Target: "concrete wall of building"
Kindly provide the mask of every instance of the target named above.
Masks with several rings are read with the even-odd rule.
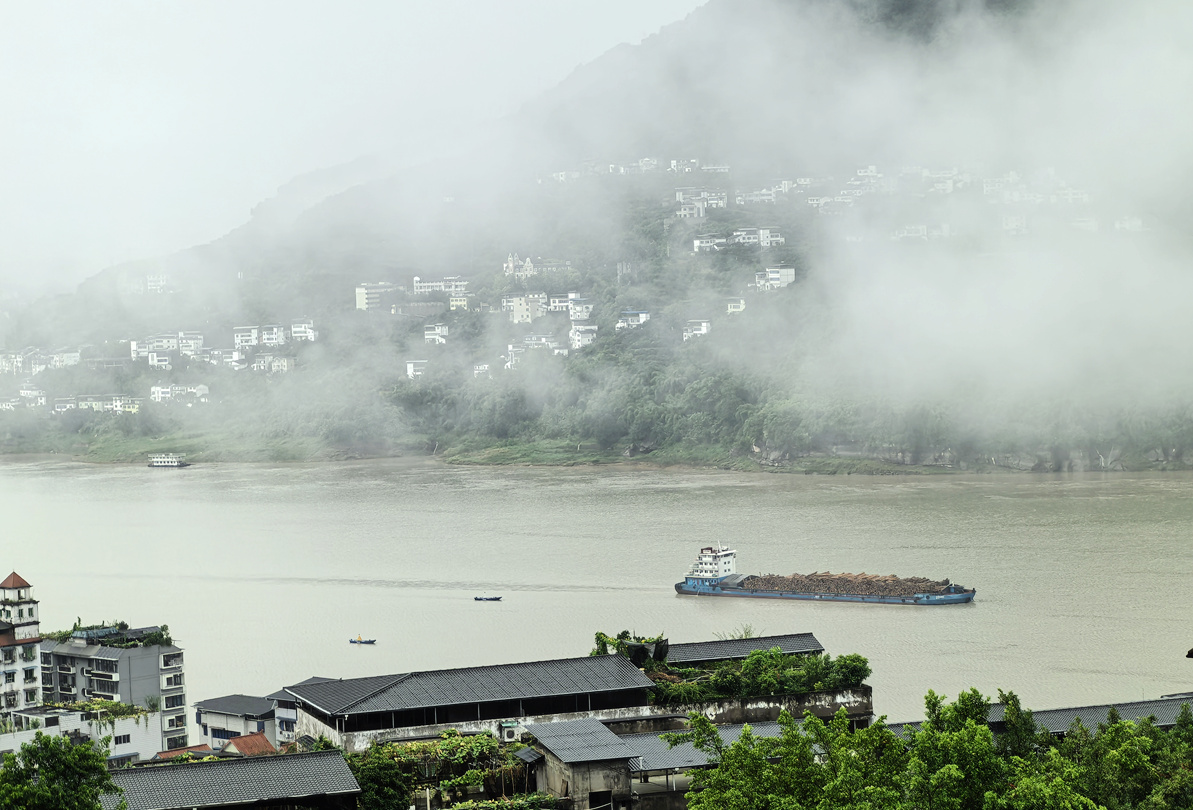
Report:
[[[543,767],[539,772],[546,781],[538,784],[538,790],[544,790],[556,796],[569,796],[573,801],[573,810],[587,810],[589,806],[589,793],[607,791],[612,792],[614,802],[628,800],[630,788],[629,774],[625,761],[597,762],[567,764],[548,754]]]
[[[160,652],[162,648],[156,647],[138,647],[122,650],[122,667],[128,665],[128,675],[126,679],[122,671],[122,701],[144,706],[148,697],[161,698],[160,676]],[[127,687],[127,698],[124,691]]]
[[[201,722],[199,744],[205,743],[217,750],[227,744],[229,738],[213,736],[212,732],[216,729],[230,731],[234,737],[254,733],[260,730],[265,732],[266,737],[276,748],[279,744],[276,719],[262,721],[250,720],[241,715],[228,714],[201,710],[200,714]],[[259,721],[263,726],[258,728]]]
[[[654,793],[643,793],[638,795],[634,804],[635,810],[686,810],[687,806],[686,792],[682,791],[669,791]]]
[[[501,722],[514,720],[520,724],[558,722],[592,717],[604,721],[617,721],[617,733],[661,732],[678,728],[676,715],[684,716],[693,711],[701,713],[717,724],[732,724],[776,719],[784,708],[794,717],[801,718],[807,710],[824,719],[830,718],[843,706],[856,725],[867,726],[873,713],[871,687],[864,685],[854,689],[812,693],[802,696],[772,696],[751,699],[715,701],[685,706],[642,706],[515,718],[494,719],[401,728],[341,733],[300,709],[297,721],[297,735],[322,736],[351,752],[365,751],[372,742],[434,737],[449,729],[457,730],[464,734],[474,734],[489,731],[501,738]]]
[[[52,736],[61,736],[77,733],[85,735],[98,742],[106,737],[111,737],[109,757],[132,757],[133,761],[148,760],[160,750],[158,746],[161,740],[161,722],[160,715],[153,713],[136,717],[119,718],[113,721],[82,720],[83,714],[74,712],[56,717],[57,725],[48,727],[43,725],[7,734],[0,734],[0,754],[18,751],[22,745],[33,741],[38,732]],[[127,742],[123,741],[124,736],[129,738]],[[39,723],[45,723],[44,717]]]

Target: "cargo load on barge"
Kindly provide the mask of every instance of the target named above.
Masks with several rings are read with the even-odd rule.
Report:
[[[772,574],[748,575],[736,573],[736,550],[720,546],[703,548],[683,581],[674,585],[678,594],[685,595],[793,599],[812,601],[842,601],[878,604],[927,605],[961,604],[971,602],[976,594],[975,589],[967,589],[948,580],[932,580],[920,577],[906,578],[888,575],[814,573],[785,576]]]

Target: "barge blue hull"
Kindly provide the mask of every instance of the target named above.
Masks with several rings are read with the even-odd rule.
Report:
[[[684,582],[676,583],[675,590],[681,595],[731,597],[746,598],[790,599],[808,601],[835,602],[852,602],[874,604],[915,605],[952,605],[972,602],[977,590],[971,589],[938,594],[917,594],[901,597],[876,596],[859,594],[821,593],[811,593],[757,590],[696,583],[690,579]]]

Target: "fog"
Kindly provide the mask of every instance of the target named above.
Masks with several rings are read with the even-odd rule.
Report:
[[[464,143],[572,70],[621,42],[635,42],[698,6],[697,0],[554,2],[550,0],[371,0],[350,4],[270,0],[248,3],[217,0],[196,5],[133,0],[116,3],[21,3],[4,1],[0,42],[0,282],[38,292],[67,289],[108,265],[165,254],[214,239],[245,222],[252,207],[297,175],[368,155],[378,158],[378,171],[426,159]]]
[[[42,54],[22,45],[37,79],[4,86],[32,112],[13,131],[23,145],[8,160],[0,267],[34,267],[55,281],[122,258],[137,258],[85,283],[86,296],[37,323],[16,319],[9,332],[36,346],[69,339],[97,343],[196,328],[227,344],[232,325],[312,317],[329,338],[300,359],[321,376],[260,385],[280,398],[254,415],[304,408],[278,434],[298,435],[311,422],[336,423],[335,434],[413,436],[430,448],[465,437],[579,440],[650,447],[677,444],[765,447],[777,431],[792,452],[829,452],[838,441],[894,448],[910,430],[871,427],[928,412],[950,427],[925,443],[1016,444],[1023,453],[1068,441],[1092,458],[1094,442],[1130,439],[1169,455],[1193,439],[1184,415],[1174,421],[1187,438],[1144,435],[1125,414],[1184,414],[1193,397],[1193,356],[1183,345],[1193,287],[1187,182],[1193,175],[1193,115],[1180,102],[1193,80],[1193,7],[1171,0],[1137,6],[1102,0],[716,0],[706,3],[556,5],[526,1],[518,9],[413,3],[400,12],[261,5],[241,19],[235,6],[132,6],[136,24],[92,10],[101,37],[76,20],[66,28],[96,47]],[[567,335],[567,314],[515,325],[500,310],[505,296],[536,291],[592,296],[599,337],[566,360],[544,353],[518,370],[511,350],[527,333]],[[412,314],[398,305],[365,315],[351,309],[355,284],[465,276],[481,310]],[[693,252],[694,236],[781,225],[788,244],[778,248]],[[682,185],[724,189],[732,202],[699,218],[679,218],[673,194]],[[566,270],[522,280],[501,272],[511,253],[571,262]],[[807,278],[777,291],[757,288],[755,271],[792,261]],[[773,202],[732,204],[733,195],[810,177],[813,181]],[[643,338],[613,333],[621,310],[650,311]],[[444,318],[453,331],[445,346],[423,343],[423,324]],[[168,296],[128,292],[151,274],[169,275]],[[710,318],[712,331],[691,344],[679,336],[687,319]],[[729,172],[668,173],[671,159],[731,168]],[[340,430],[340,422],[372,408],[377,426]],[[427,380],[406,379],[407,362],[428,359]],[[157,260],[152,253],[218,238],[213,244]],[[39,106],[37,87],[71,90]],[[745,312],[726,314],[726,296],[746,299]],[[41,11],[24,13],[30,24],[52,21]]]

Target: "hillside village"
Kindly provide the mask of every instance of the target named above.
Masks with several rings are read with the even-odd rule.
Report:
[[[284,373],[293,370],[296,360],[295,344],[315,341],[318,335],[311,320],[297,320],[286,326],[279,324],[238,327],[231,334],[231,350],[205,345],[203,333],[192,331],[157,334],[144,339],[121,340],[116,345],[127,348],[128,356],[103,356],[89,346],[48,352],[32,346],[16,352],[0,352],[0,373],[24,378],[15,397],[0,398],[0,410],[14,411],[20,408],[58,414],[78,409],[116,413],[137,413],[147,399],[153,403],[190,406],[209,402],[210,388],[205,384],[157,384],[150,386],[146,396],[119,394],[98,395],[78,393],[68,396],[50,397],[35,384],[35,377],[48,369],[58,370],[81,365],[93,371],[122,370],[139,367],[168,372],[179,366],[202,374],[203,366],[219,366],[238,371],[248,370],[267,374]]]
[[[144,336],[92,331],[98,342],[66,348],[29,346],[0,350],[0,414],[25,414],[6,443],[15,450],[87,448],[105,427],[94,420],[62,422],[62,414],[155,415],[134,427],[112,423],[125,434],[166,437],[193,424],[185,450],[208,458],[383,454],[421,446],[431,451],[463,441],[558,440],[632,454],[677,446],[718,445],[722,465],[739,447],[761,464],[784,463],[810,451],[834,455],[836,446],[901,465],[907,459],[956,459],[946,435],[923,447],[898,446],[918,427],[857,443],[876,428],[840,423],[794,444],[768,435],[793,435],[790,428],[751,430],[744,410],[700,403],[715,423],[632,426],[625,392],[616,406],[581,378],[596,358],[609,372],[634,373],[627,353],[651,344],[651,356],[695,384],[686,367],[716,360],[716,374],[734,380],[763,360],[748,347],[782,329],[813,329],[830,274],[821,257],[835,244],[864,257],[869,250],[910,259],[979,242],[998,252],[1030,249],[1036,240],[1129,240],[1149,237],[1142,219],[1053,171],[860,165],[847,174],[824,171],[759,182],[721,162],[643,158],[627,164],[590,164],[539,178],[529,192],[550,210],[542,224],[557,236],[502,245],[445,274],[413,266],[347,281],[344,274],[321,278],[317,295],[294,297],[288,286],[240,273],[217,295],[240,298],[249,313],[300,307],[319,316],[225,327],[194,329],[195,315],[154,316],[155,311],[184,313],[197,302],[194,281],[152,269],[120,270],[108,294],[162,326]],[[322,428],[333,440],[295,435],[286,448],[230,449],[223,437],[204,446],[202,436],[250,417],[258,421],[299,408],[370,415],[372,426]],[[1090,463],[1115,453],[1075,446],[1073,459],[1040,460],[1037,446],[977,456],[1013,468]],[[543,403],[576,401],[572,414],[546,419],[511,400],[510,386],[538,386],[550,367],[554,392]],[[594,244],[585,219],[569,211],[571,203],[599,204],[617,229]],[[787,340],[756,371],[788,365],[815,340]],[[761,377],[722,385],[759,411],[765,407]],[[428,401],[413,388],[430,379],[454,392],[452,401]],[[285,424],[328,423],[328,417],[295,413],[281,417]],[[365,409],[336,405],[350,390],[371,400]],[[462,421],[450,415],[462,408],[489,412]],[[127,461],[134,442],[108,451]],[[641,387],[637,395],[658,402],[664,394]],[[245,426],[238,447],[262,432]],[[154,440],[152,451],[180,449]],[[622,414],[597,413],[596,404]]]

